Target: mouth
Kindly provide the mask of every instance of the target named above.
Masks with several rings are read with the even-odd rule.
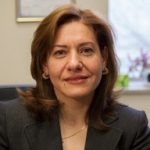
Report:
[[[78,75],[76,76],[71,76],[65,79],[65,81],[71,84],[78,84],[85,83],[89,77],[90,76]]]

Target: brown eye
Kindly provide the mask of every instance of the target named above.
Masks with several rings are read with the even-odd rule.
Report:
[[[90,47],[84,47],[80,49],[80,53],[81,53],[86,56],[89,56],[93,54],[94,50]]]
[[[57,58],[61,58],[65,57],[67,52],[64,50],[57,50],[52,54]]]

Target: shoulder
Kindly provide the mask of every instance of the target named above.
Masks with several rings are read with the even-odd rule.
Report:
[[[24,105],[22,100],[20,99],[12,99],[14,100],[10,100],[5,102],[0,102],[0,109],[1,113],[5,113],[7,115],[17,115],[15,114],[19,115],[27,113],[26,107]]]
[[[0,122],[4,124],[8,124],[6,125],[9,126],[14,127],[19,125],[17,124],[27,124],[33,122],[33,118],[32,118],[30,113],[29,112],[26,108],[22,100],[20,99],[13,99],[15,100],[11,100],[4,102],[0,102]]]
[[[20,135],[20,140],[21,138],[21,134],[19,133],[22,133],[25,125],[27,125],[30,121],[29,117],[28,112],[20,99],[16,99],[8,101],[0,102],[0,148],[2,144],[3,145],[6,147],[8,146],[8,139],[16,139],[17,135]]]
[[[12,109],[17,108],[18,108],[22,107],[23,101],[21,99],[17,98],[18,99],[14,99],[6,101],[0,101],[0,107],[3,107],[5,109],[10,108],[8,109],[14,108]]]
[[[22,136],[25,136],[22,134],[27,126],[35,123],[36,120],[31,116],[31,114],[26,108],[22,100],[20,99],[13,99],[15,100],[11,100],[4,102],[0,102],[0,146],[1,144],[1,143],[5,143],[7,146],[8,142],[8,139],[13,141],[16,140],[21,140]],[[19,139],[17,139],[17,136],[19,136]]]
[[[137,130],[141,127],[146,126],[144,127],[148,126],[148,120],[146,115],[144,111],[143,110],[139,110],[125,105],[119,104],[118,104],[116,108],[117,119],[113,124],[118,127],[123,128],[123,130],[128,130],[130,132],[131,129],[131,132]]]
[[[125,105],[119,104],[116,108],[116,109],[118,116],[120,122],[125,123],[123,122],[130,123],[135,123],[133,124],[138,123],[145,122],[147,124],[148,122],[147,117],[144,111],[143,110],[139,110]]]
[[[146,115],[144,111],[135,109],[124,105],[118,105],[116,108],[116,110],[118,117],[112,124],[112,127],[115,128],[119,129],[123,133],[122,140],[125,145],[131,145],[136,148],[138,147],[142,150],[143,146],[150,148],[150,129],[148,126],[148,120]]]

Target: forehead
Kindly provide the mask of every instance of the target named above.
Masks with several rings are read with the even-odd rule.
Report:
[[[94,31],[91,26],[86,24],[80,20],[76,20],[72,21],[65,23],[61,25],[57,28],[57,32],[55,33],[57,33],[61,30],[63,29],[64,30],[69,27],[72,28],[70,27],[75,27],[73,28],[74,30],[79,29],[84,29],[92,31],[90,32],[94,32]]]
[[[75,39],[82,40],[86,40],[90,39],[95,41],[96,39],[95,33],[91,26],[86,25],[80,21],[74,21],[64,24],[58,28],[58,29],[55,35],[55,40],[54,40],[55,42],[59,40],[63,40],[67,39],[65,40]]]

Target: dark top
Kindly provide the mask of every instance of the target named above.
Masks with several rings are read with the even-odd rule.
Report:
[[[9,101],[0,103],[0,150],[62,150],[62,144],[61,139],[60,128],[58,118],[56,118],[50,121],[46,120],[41,122],[34,120],[19,99]],[[118,105],[116,108],[116,116],[113,118],[108,118],[106,122],[110,125],[110,129],[107,131],[101,131],[90,126],[88,126],[87,137],[86,139],[85,150],[150,150],[150,129],[148,128],[146,115],[143,111],[139,111],[123,105]]]

